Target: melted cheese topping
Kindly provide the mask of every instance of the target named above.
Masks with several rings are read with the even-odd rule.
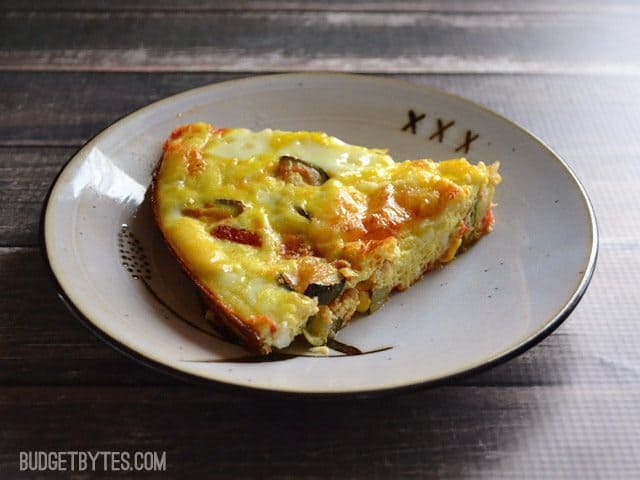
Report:
[[[434,257],[447,250],[446,242],[474,202],[481,186],[496,182],[496,171],[481,164],[475,167],[460,159],[439,163],[421,160],[397,163],[383,150],[349,145],[336,138],[317,132],[252,131],[244,129],[215,129],[202,122],[175,129],[165,144],[165,154],[156,178],[156,199],[159,222],[165,236],[187,267],[219,301],[258,331],[268,345],[286,346],[303,328],[308,318],[318,312],[318,300],[293,289],[283,288],[282,275],[304,281],[303,258],[340,267],[347,273],[349,287],[366,279],[383,260],[394,261],[410,250],[413,236],[422,235],[430,228],[442,229],[445,234],[434,235]]]

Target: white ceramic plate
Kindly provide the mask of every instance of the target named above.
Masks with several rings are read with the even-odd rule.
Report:
[[[43,237],[47,258],[65,304],[104,339],[136,358],[171,372],[257,389],[304,393],[367,393],[425,385],[487,367],[518,354],[546,336],[566,318],[584,293],[594,268],[598,237],[593,212],[584,190],[563,161],[535,137],[500,116],[466,100],[438,90],[392,80],[360,76],[325,74],[293,74],[256,77],[203,87],[157,102],[120,120],[87,143],[64,167],[51,189],[43,218]],[[324,131],[353,144],[388,148],[396,160],[431,157],[437,160],[465,155],[471,162],[500,160],[503,183],[497,188],[496,230],[442,270],[430,273],[408,291],[397,294],[376,314],[355,319],[337,338],[367,354],[347,355],[334,351],[326,358],[305,356],[304,350],[294,349],[266,363],[220,338],[203,319],[200,302],[193,288],[168,254],[150,215],[145,195],[164,140],[177,125],[204,120],[217,126]]]

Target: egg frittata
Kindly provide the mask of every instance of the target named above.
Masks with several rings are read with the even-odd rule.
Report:
[[[437,163],[429,160],[395,162],[384,150],[351,145],[324,133],[215,128],[205,123],[197,123],[176,128],[163,145],[164,153],[154,175],[152,197],[155,218],[169,248],[203,294],[212,316],[237,336],[246,348],[262,353],[287,346],[300,334],[313,346],[323,345],[358,312],[370,313],[380,308],[392,291],[406,289],[430,269],[453,260],[455,254],[492,230],[494,188],[500,181],[497,163],[472,165],[462,158]]]

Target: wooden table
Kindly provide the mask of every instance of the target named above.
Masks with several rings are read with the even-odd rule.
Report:
[[[35,478],[45,473],[19,473],[18,452],[38,450],[167,451],[167,470],[159,478],[530,478],[603,479],[640,478],[640,239],[640,3],[629,1],[437,1],[331,0],[303,2],[290,0],[198,2],[138,1],[63,0],[56,2],[5,0],[0,7],[0,438],[0,478]],[[498,368],[438,388],[382,398],[332,400],[260,397],[219,386],[193,386],[139,365],[97,340],[64,309],[45,270],[38,243],[38,222],[44,196],[58,170],[82,143],[121,116],[162,97],[197,86],[267,72],[304,70],[350,71],[386,75],[443,88],[486,105],[536,133],[564,157],[583,182],[594,203],[601,234],[599,261],[591,286],[572,316],[540,345]]]

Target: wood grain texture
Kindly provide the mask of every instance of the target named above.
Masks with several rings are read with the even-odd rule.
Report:
[[[79,146],[118,118],[152,102],[187,89],[202,85],[247,76],[239,74],[140,74],[122,73],[118,74],[63,72],[42,74],[34,73],[12,72],[0,75],[0,108],[10,115],[0,115],[0,145],[28,146],[33,145],[60,146]]]
[[[384,399],[325,401],[222,394],[207,389],[183,387],[159,390],[151,388],[0,388],[0,420],[3,426],[0,472],[4,478],[23,478],[17,476],[18,450],[92,450],[121,451],[154,450],[167,453],[167,472],[157,478],[341,478],[538,479],[563,478],[600,479],[604,478],[631,479],[640,468],[640,458],[637,454],[640,426],[640,390],[636,387],[614,387],[602,390],[585,387],[478,388],[452,387]],[[123,472],[113,472],[111,478],[122,478]]]
[[[129,385],[141,383],[152,383],[156,384],[175,383],[172,379],[139,365],[107,346],[79,323],[64,306],[58,296],[54,282],[49,276],[40,251],[35,248],[0,248],[0,371],[0,383],[29,385],[58,383],[71,384],[102,384]]]
[[[0,246],[36,245],[39,228],[40,213],[46,194],[56,175],[62,165],[75,149],[48,148],[44,149],[22,149],[16,148],[6,149],[0,148],[0,201],[4,204],[0,214]]]
[[[634,127],[640,117],[640,77],[632,76],[601,77],[597,76],[493,75],[394,75],[394,77],[418,84],[435,86],[471,99],[499,112],[536,133],[554,148],[582,149],[609,156],[611,147],[618,153],[638,151],[639,140]],[[221,81],[250,76],[246,74],[203,73],[96,73],[62,72],[42,74],[30,72],[12,72],[0,75],[1,109],[10,115],[0,115],[0,146],[33,146],[44,145],[79,146],[118,118],[154,101],[188,89]]]
[[[638,10],[638,3],[632,0],[620,0],[604,2],[596,0],[569,1],[561,2],[546,0],[532,2],[528,0],[392,0],[323,0],[218,0],[214,2],[203,0],[187,0],[179,2],[172,0],[145,0],[133,2],[125,0],[64,0],[53,3],[47,0],[34,0],[27,2],[16,0],[5,0],[0,6],[0,10],[39,11],[72,11],[76,10],[97,11],[168,11],[172,12],[189,11],[219,11],[224,10],[247,11],[257,10],[264,11],[314,11],[338,11],[349,12],[356,11],[373,12],[382,11],[485,13],[542,12],[546,13],[569,12],[580,12],[595,13],[604,11],[611,12],[624,12]]]
[[[485,13],[479,14],[383,12],[325,12],[213,11],[147,12],[115,11],[69,12],[9,11],[0,18],[0,70],[150,71],[251,72],[292,70],[317,70],[410,73],[496,73],[617,73],[640,74],[640,61],[635,46],[640,44],[640,11],[623,11],[603,12],[598,15],[578,12],[538,13]]]

